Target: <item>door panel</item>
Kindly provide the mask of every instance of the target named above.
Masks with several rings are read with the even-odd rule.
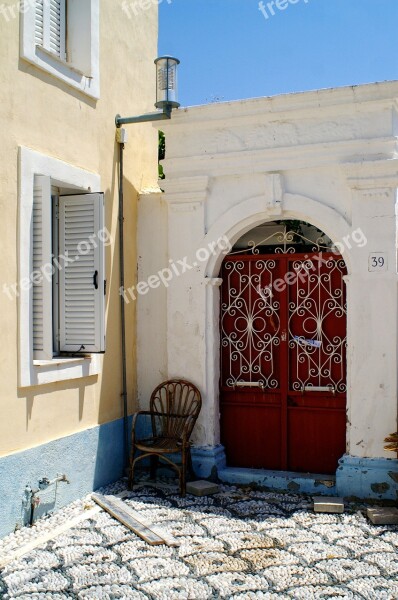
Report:
[[[281,373],[285,372],[281,355],[280,294],[271,292],[274,281],[282,275],[281,261],[274,257],[258,257],[238,256],[224,261],[221,306],[221,352],[222,356],[221,405],[221,423],[222,439],[231,465],[256,468],[281,469],[285,460],[281,442],[283,416],[282,409]]]
[[[304,401],[304,405],[297,408],[288,408],[288,458],[289,470],[303,472],[330,474],[336,471],[338,460],[345,452],[345,429],[346,425],[345,406],[341,409],[328,409],[309,407]]]
[[[281,469],[281,418],[280,395],[269,396],[261,392],[241,391],[223,392],[223,399],[221,407],[221,427],[229,462],[232,466],[241,467],[271,469]]]
[[[330,473],[336,470],[338,460],[345,450],[346,370],[346,304],[343,280],[346,270],[343,258],[332,254],[233,256],[224,261],[222,272],[223,283],[221,293],[221,440],[226,449],[228,463],[232,466]],[[275,284],[276,279],[284,280],[288,285]]]

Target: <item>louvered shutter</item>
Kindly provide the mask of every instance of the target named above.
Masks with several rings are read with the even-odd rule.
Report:
[[[32,254],[33,261],[31,270],[32,276],[32,328],[34,359],[51,359],[53,355],[52,324],[52,287],[51,272],[52,258],[51,225],[52,221],[51,198],[51,182],[49,177],[35,175],[34,179],[33,200]]]
[[[44,46],[44,11],[43,0],[36,0],[35,11],[35,44],[40,46]]]
[[[66,0],[36,0],[35,11],[35,44],[41,46],[63,60],[66,58]]]
[[[59,198],[59,246],[61,267],[59,284],[60,351],[72,353],[93,353],[105,351],[105,287],[104,264],[104,245],[101,240],[104,224],[104,194],[87,194],[76,196],[64,196]]]

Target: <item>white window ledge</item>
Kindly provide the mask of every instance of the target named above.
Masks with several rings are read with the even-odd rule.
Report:
[[[31,372],[31,381],[30,385],[41,385],[63,381],[73,379],[77,379],[97,375],[101,372],[101,358],[97,355],[80,358],[70,358],[61,359],[57,357],[52,360],[47,360],[33,361],[33,368]]]
[[[51,360],[34,360],[33,365],[37,367],[42,367],[44,368],[50,366],[52,367],[57,366],[62,366],[74,364],[83,364],[87,360],[91,360],[91,356],[85,356],[83,357],[72,358],[66,357],[67,358],[59,357],[55,357]]]

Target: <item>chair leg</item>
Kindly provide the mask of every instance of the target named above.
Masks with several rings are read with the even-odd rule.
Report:
[[[187,451],[188,453],[188,475],[190,480],[194,480],[196,477],[196,475],[193,466],[191,451],[191,450],[190,446]]]
[[[159,457],[156,455],[150,457],[150,478],[156,480],[156,473],[159,461]]]
[[[181,497],[185,497],[186,495],[186,474],[187,458],[186,453],[184,450],[182,453],[182,465],[180,471],[180,493]]]
[[[131,491],[133,490],[134,480],[134,474],[135,460],[132,458],[130,462],[130,466],[128,484],[128,490]]]

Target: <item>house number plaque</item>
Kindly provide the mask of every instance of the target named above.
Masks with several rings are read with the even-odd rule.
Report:
[[[388,267],[387,258],[387,253],[381,253],[373,252],[375,253],[370,253],[369,257],[368,268],[369,272],[382,272],[387,271]]]

